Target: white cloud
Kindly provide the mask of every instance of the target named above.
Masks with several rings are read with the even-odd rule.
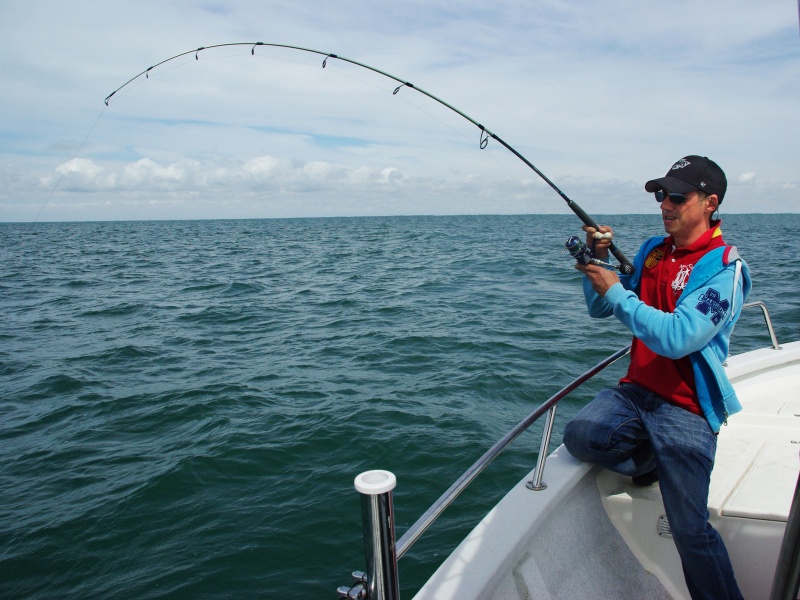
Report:
[[[68,173],[74,173],[81,174],[88,178],[93,178],[100,174],[103,170],[103,167],[99,166],[89,159],[77,158],[56,167],[56,172],[62,175],[66,175]]]
[[[240,195],[258,193],[266,190],[295,192],[318,188],[335,193],[348,191],[376,192],[382,186],[397,184],[408,178],[396,167],[375,168],[353,167],[321,161],[282,160],[268,154],[246,161],[228,161],[224,162],[185,160],[167,164],[162,164],[149,158],[107,167],[100,165],[89,159],[76,159],[58,166],[55,170],[61,178],[59,183],[64,190],[85,193],[117,192],[149,194],[163,192],[209,193],[218,190]],[[48,177],[41,180],[42,189],[52,185],[57,177]]]
[[[262,156],[246,162],[243,167],[244,172],[253,176],[256,178],[268,177],[274,173],[279,168],[279,161],[271,156]]]
[[[94,191],[100,189],[106,190],[114,188],[117,177],[115,173],[107,172],[105,168],[89,159],[75,158],[70,161],[56,167],[55,172],[60,176],[56,177],[44,177],[40,181],[44,187],[50,187],[54,182],[66,189],[73,191]]]

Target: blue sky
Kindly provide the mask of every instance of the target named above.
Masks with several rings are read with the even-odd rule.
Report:
[[[0,68],[4,88],[0,121],[0,221],[289,217],[416,214],[506,214],[567,212],[566,204],[529,169],[495,141],[481,151],[477,127],[408,87],[393,96],[394,82],[349,64],[306,53],[268,48],[233,47],[191,54],[161,66],[116,94],[106,109],[103,99],[136,74],[169,57],[201,46],[237,42],[289,44],[337,54],[389,72],[434,94],[481,123],[517,149],[591,214],[656,212],[657,204],[642,190],[645,180],[663,175],[674,161],[687,154],[709,155],[726,170],[730,187],[721,212],[800,212],[797,136],[800,131],[800,41],[797,4],[790,0],[675,2],[586,1],[468,2],[438,1],[158,1],[133,2],[108,1],[13,3],[0,4]]]

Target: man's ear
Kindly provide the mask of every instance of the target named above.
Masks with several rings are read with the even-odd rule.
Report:
[[[708,202],[707,209],[711,215],[718,209],[719,203],[718,197],[716,194],[712,194],[707,197]]]

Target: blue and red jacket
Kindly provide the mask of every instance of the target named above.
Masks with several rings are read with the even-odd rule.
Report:
[[[620,283],[612,286],[602,298],[594,291],[588,279],[583,277],[583,287],[589,313],[592,317],[603,318],[614,315],[639,339],[656,353],[667,358],[678,359],[688,356],[692,365],[700,409],[715,433],[729,416],[741,410],[741,406],[722,366],[728,355],[729,339],[752,285],[748,267],[733,246],[723,246],[709,251],[694,266],[673,312],[664,312],[646,304],[638,298],[641,275],[646,257],[666,240],[666,236],[657,236],[647,240],[640,248],[633,262],[635,269],[634,275],[620,275]]]

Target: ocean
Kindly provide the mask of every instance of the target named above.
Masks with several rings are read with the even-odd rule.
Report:
[[[630,340],[617,321],[588,319],[578,277],[563,242],[581,229],[574,215],[527,215],[144,222],[3,223],[0,231],[0,598],[28,599],[161,598],[336,598],[336,587],[351,583],[350,572],[365,568],[359,499],[352,482],[362,470],[388,469],[398,477],[394,495],[398,538],[484,451],[550,395]],[[738,246],[754,277],[753,299],[767,302],[780,342],[798,340],[800,316],[798,268],[800,215],[724,215],[725,241]],[[401,594],[409,599],[445,557],[503,494],[534,467],[542,424],[537,424],[492,464],[400,561]],[[598,217],[615,228],[617,245],[631,258],[644,237],[662,232],[655,214]],[[626,367],[620,364],[560,404],[553,444],[559,444],[564,422],[602,386],[613,384]],[[760,311],[747,311],[737,327],[731,349],[734,354],[770,343]]]

